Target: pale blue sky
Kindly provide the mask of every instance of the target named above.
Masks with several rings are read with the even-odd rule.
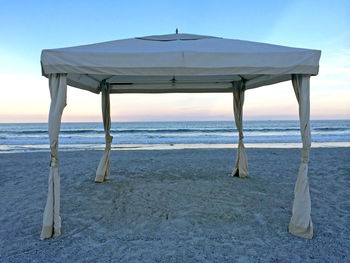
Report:
[[[139,36],[174,33],[176,28],[181,32],[216,36],[322,50],[320,75],[312,79],[312,118],[350,118],[350,1],[188,1],[15,1],[0,1],[0,87],[1,91],[0,106],[0,122],[17,121],[45,121],[49,100],[46,80],[40,76],[40,54],[42,49],[79,45]],[[232,110],[230,104],[233,99],[222,95],[202,95],[183,95],[149,95],[142,97],[138,95],[124,95],[112,100],[112,115],[115,120],[139,120],[137,116],[147,120],[160,119],[168,120],[177,119],[230,119]],[[257,99],[267,92],[266,89],[247,95],[245,115],[249,118],[297,118],[297,111],[288,109],[294,107],[294,97],[283,102],[275,95],[275,108],[269,106],[271,98],[266,98],[267,106]],[[96,120],[100,115],[100,97],[78,90],[72,90],[67,105],[64,115],[64,120]],[[135,101],[160,105],[150,110],[148,118],[133,109]],[[289,83],[274,87],[270,86],[271,92],[277,90],[282,98],[293,96]],[[92,105],[91,111],[79,109],[82,98]],[[181,118],[184,111],[188,112],[188,116]],[[193,102],[192,108],[188,104],[188,100]],[[166,108],[170,101],[173,106]],[[122,105],[124,109],[118,109],[118,105]]]

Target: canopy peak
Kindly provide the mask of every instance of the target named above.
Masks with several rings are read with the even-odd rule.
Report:
[[[176,28],[175,34],[159,35],[154,35],[142,37],[137,37],[136,39],[144,40],[157,41],[167,41],[186,40],[196,40],[214,38],[220,38],[218,37],[209,36],[201,35],[190,34],[182,33],[178,34],[178,28]]]

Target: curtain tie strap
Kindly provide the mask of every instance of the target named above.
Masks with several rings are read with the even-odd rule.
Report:
[[[111,145],[113,138],[113,136],[112,136],[108,134],[107,134],[105,138],[106,142],[106,147],[107,149],[111,149]]]
[[[57,168],[58,166],[58,159],[56,157],[50,156],[50,162],[49,166],[53,168]]]
[[[309,161],[309,152],[310,148],[308,147],[303,147],[302,150],[302,155],[301,162],[304,163],[308,163]]]

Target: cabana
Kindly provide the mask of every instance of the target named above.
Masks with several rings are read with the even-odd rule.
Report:
[[[320,54],[319,50],[302,49],[261,43],[190,34],[180,34],[176,34],[148,36],[66,48],[43,50],[41,57],[42,74],[49,79],[49,86],[51,98],[48,126],[50,145],[50,169],[47,200],[43,217],[42,239],[61,235],[60,202],[60,184],[58,146],[58,138],[63,110],[66,105],[66,97],[67,85],[86,90],[97,94],[102,93],[102,111],[106,143],[104,152],[96,173],[95,182],[103,182],[108,178],[110,171],[110,151],[113,138],[110,134],[111,121],[110,116],[110,94],[117,93],[192,93],[223,92],[233,94],[233,104],[235,121],[239,136],[239,141],[235,166],[232,175],[242,177],[248,177],[248,164],[243,139],[242,115],[245,90],[281,82],[291,80],[299,106],[300,129],[302,141],[301,162],[295,187],[292,214],[289,226],[289,232],[297,236],[312,239],[313,227],[311,217],[311,204],[308,181],[309,150],[311,145],[310,122],[310,76],[318,75]]]

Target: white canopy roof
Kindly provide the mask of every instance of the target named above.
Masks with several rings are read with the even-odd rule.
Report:
[[[188,34],[172,34],[168,35],[151,36],[113,41],[81,46],[46,50],[42,50],[41,61],[43,75],[47,76],[52,73],[66,73],[68,85],[98,93],[100,92],[100,82],[105,81],[110,84],[111,93],[131,93],[142,92],[146,93],[179,92],[232,92],[232,81],[246,79],[246,88],[253,88],[291,79],[291,74],[302,74],[317,75],[321,51],[288,47],[254,42]]]

